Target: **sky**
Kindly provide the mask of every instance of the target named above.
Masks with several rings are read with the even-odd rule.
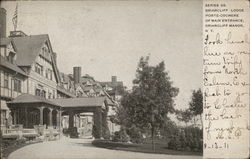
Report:
[[[140,57],[150,55],[150,64],[155,65],[164,60],[168,72],[174,86],[180,89],[179,95],[176,98],[176,108],[187,108],[192,94],[192,90],[201,88],[202,82],[202,1],[198,0],[181,0],[177,1],[173,0],[166,1],[66,1],[26,1],[18,2],[18,23],[17,30],[21,30],[28,35],[48,34],[52,45],[53,51],[57,53],[57,63],[60,71],[66,73],[72,73],[74,65],[82,67],[82,75],[87,74],[91,75],[98,81],[110,81],[112,75],[117,76],[118,80],[123,82],[128,88],[132,88],[132,81],[135,77],[135,73]],[[16,2],[5,1],[0,5],[7,10],[7,35],[9,35],[9,31],[13,30],[12,18],[16,7]]]

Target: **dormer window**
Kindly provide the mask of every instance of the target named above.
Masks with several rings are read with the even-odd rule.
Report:
[[[11,63],[13,64],[14,62],[15,53],[11,52],[10,51],[8,57],[7,55],[7,60]]]
[[[39,65],[41,64],[36,63],[35,68],[35,72],[39,73],[37,74],[43,75],[43,66]]]
[[[47,45],[47,44],[43,47],[42,48],[42,52],[41,53],[42,57],[43,57],[48,60],[50,61],[50,51]]]

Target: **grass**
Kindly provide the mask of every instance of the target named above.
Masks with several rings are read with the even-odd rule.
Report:
[[[167,148],[166,142],[162,141],[156,141],[155,146],[155,151],[152,150],[152,146],[151,143],[147,142],[148,143],[139,144],[129,143],[113,142],[109,140],[94,140],[92,143],[94,146],[99,147],[116,150],[120,150],[136,152],[151,153],[163,154],[174,155],[189,155],[202,156],[202,152],[181,151],[172,150]]]
[[[1,157],[3,159],[7,159],[10,154],[11,153],[17,150],[18,149],[19,149],[28,145],[41,142],[42,141],[33,141],[31,142],[27,142],[20,144],[14,144],[10,146],[9,146],[6,148],[1,150],[1,154],[2,152]]]

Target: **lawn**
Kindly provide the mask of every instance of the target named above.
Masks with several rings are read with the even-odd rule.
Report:
[[[131,151],[135,152],[152,153],[162,154],[175,155],[193,155],[202,156],[202,152],[181,151],[172,150],[167,148],[167,146],[166,142],[159,140],[155,142],[155,151],[152,150],[152,146],[150,142],[145,142],[142,144],[127,143],[117,142],[113,142],[109,140],[94,140],[92,143],[94,146],[99,147],[110,149],[118,150]]]
[[[16,143],[8,146],[9,147],[3,148],[1,150],[1,154],[2,152],[1,156],[3,159],[7,159],[10,154],[11,153],[15,151],[16,151],[16,150],[28,145],[41,142],[42,141],[28,141],[23,143],[17,144]]]

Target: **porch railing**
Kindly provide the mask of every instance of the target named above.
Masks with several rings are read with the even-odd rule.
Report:
[[[24,127],[21,125],[16,125],[9,128],[3,127],[1,127],[2,136],[3,138],[7,138],[11,139],[12,138],[16,139],[24,137],[31,138],[37,137],[40,136],[53,136],[58,135],[60,134],[59,129],[60,128],[54,127],[47,127],[47,130],[45,125],[35,125],[33,129],[22,128]]]

